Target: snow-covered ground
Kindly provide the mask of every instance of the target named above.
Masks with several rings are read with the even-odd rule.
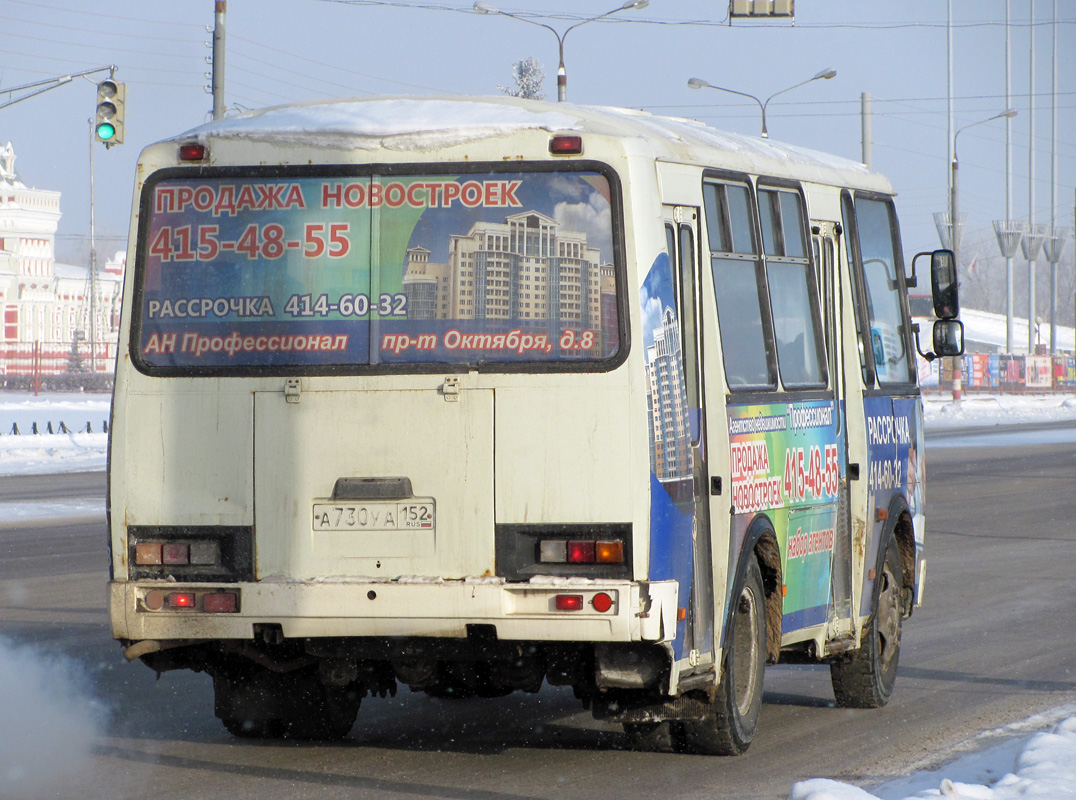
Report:
[[[969,730],[964,754],[940,768],[925,769],[868,790],[826,779],[811,779],[793,785],[789,800],[906,800],[939,797],[975,800],[1076,799],[1076,703],[995,731],[978,734]],[[58,394],[35,397],[26,394],[0,393],[0,476],[104,470],[107,435],[103,431],[109,416],[109,396],[92,394]],[[1076,441],[1076,429],[1043,432],[1021,431],[1021,426],[1076,420],[1076,397],[1052,394],[1035,396],[971,395],[955,404],[947,394],[925,399],[925,423],[928,433],[945,433],[944,437],[932,437],[929,446],[967,446],[977,442],[973,437],[960,435],[963,428],[1007,425],[1005,437],[990,437],[990,443],[1044,441]],[[0,526],[43,518],[103,516],[103,498],[75,498],[68,501],[34,503],[0,502]],[[94,432],[29,434],[36,422],[38,431],[59,430],[61,421],[68,430]]]
[[[104,470],[107,437],[104,432],[109,418],[110,398],[104,394],[53,394],[36,397],[25,393],[0,393],[0,475],[60,473]],[[1060,421],[1076,421],[1076,396],[1056,394],[1024,396],[1004,395],[966,395],[956,404],[948,394],[927,396],[925,403],[925,423],[928,431],[958,433],[961,428],[985,426],[1014,426],[1013,435],[1029,436],[1017,433],[1021,424]],[[59,433],[61,423],[73,433]],[[1057,441],[1057,433],[1047,434],[1052,441]],[[941,447],[952,442],[948,439],[937,443]],[[39,434],[31,434],[35,424]]]

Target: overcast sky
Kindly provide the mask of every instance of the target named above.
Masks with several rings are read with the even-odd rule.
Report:
[[[758,105],[732,94],[686,87],[690,76],[764,98],[832,66],[838,76],[809,83],[775,99],[767,112],[771,138],[861,160],[860,95],[873,96],[873,166],[891,179],[897,191],[906,254],[939,246],[931,214],[947,208],[947,3],[936,0],[797,0],[795,22],[727,23],[725,0],[651,0],[650,5],[572,30],[565,44],[569,101],[587,104],[625,106],[698,119],[720,129],[756,135],[761,127]],[[477,15],[459,0],[228,0],[227,16],[226,103],[237,110],[319,98],[381,95],[497,94],[499,84],[510,84],[512,63],[534,55],[545,69],[547,98],[555,100],[556,40],[551,32],[504,16]],[[104,256],[118,249],[128,230],[135,163],[141,147],[205,122],[213,102],[205,90],[214,2],[208,0],[0,0],[0,90],[112,63],[127,89],[126,141],[108,151],[95,144],[98,252]],[[26,185],[62,192],[58,255],[74,261],[89,235],[90,120],[95,106],[95,79],[82,79],[0,110],[0,142],[14,144],[17,170]],[[1052,0],[1011,0],[1013,129],[1013,217],[1027,219],[1029,203],[1029,7],[1035,5],[1035,221],[1050,223]],[[985,119],[1005,109],[1005,0],[951,0],[956,128]],[[1005,212],[1005,120],[997,120],[966,131],[959,138],[961,210],[969,213],[968,232],[985,229]],[[1076,3],[1058,0],[1057,164],[1056,223],[1072,226],[1076,155]],[[560,29],[618,6],[619,0],[511,0],[500,7]]]

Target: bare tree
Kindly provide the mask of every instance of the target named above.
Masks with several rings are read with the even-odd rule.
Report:
[[[513,66],[513,78],[515,83],[515,87],[506,87],[498,84],[498,89],[508,95],[528,99],[541,100],[546,97],[542,87],[545,76],[540,64],[533,56],[517,62]]]

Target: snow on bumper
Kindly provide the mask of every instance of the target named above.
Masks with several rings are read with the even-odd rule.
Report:
[[[676,636],[677,582],[671,581],[643,583],[624,581],[534,581],[522,584],[483,580],[430,582],[272,582],[229,584],[165,583],[157,581],[116,582],[109,583],[112,632],[117,639],[252,639],[254,624],[279,624],[287,638],[387,636],[465,637],[467,624],[494,624],[500,640],[625,642],[632,641],[669,642]],[[218,592],[239,592],[238,612],[218,613],[202,610],[204,594]],[[187,593],[195,595],[193,608],[174,608],[159,604],[160,594]],[[557,595],[581,595],[582,608],[563,612],[556,608]],[[607,612],[596,609],[593,598],[601,592],[613,601]]]

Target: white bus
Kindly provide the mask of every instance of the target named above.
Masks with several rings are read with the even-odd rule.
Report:
[[[922,418],[907,297],[915,269],[904,264],[890,183],[853,161],[640,112],[495,98],[396,98],[277,107],[215,122],[146,148],[139,159],[110,442],[111,624],[127,655],[158,671],[189,668],[212,676],[217,715],[235,736],[341,737],[349,733],[363,697],[395,692],[399,684],[445,699],[569,685],[594,714],[643,739],[668,726],[677,747],[702,753],[740,754],[755,736],[766,663],[828,662],[839,705],[883,706],[894,686],[902,622],[921,601],[924,573]],[[937,355],[962,351],[951,253],[931,253]]]

